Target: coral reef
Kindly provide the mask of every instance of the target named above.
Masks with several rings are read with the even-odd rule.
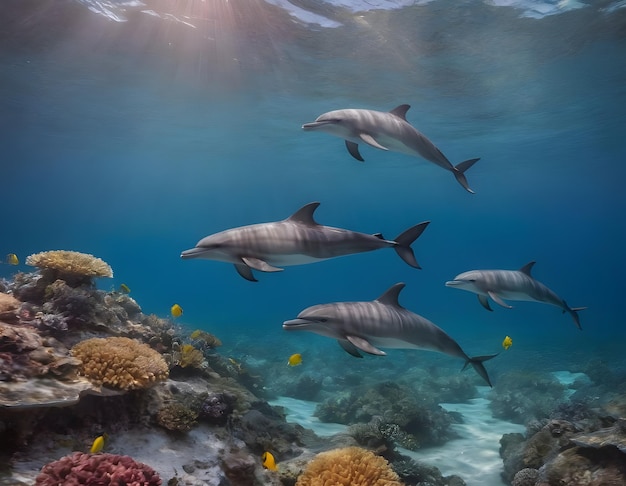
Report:
[[[524,468],[516,473],[511,483],[511,486],[534,486],[539,476],[539,472],[537,469],[529,468]]]
[[[96,384],[126,390],[148,387],[158,381],[165,380],[168,376],[168,367],[162,356],[147,345],[138,341],[123,337],[112,337],[108,338],[94,338],[83,341],[75,345],[71,351],[73,356],[81,360],[80,374],[85,376]]]
[[[455,420],[454,416],[444,410],[435,402],[434,397],[428,399],[425,395],[418,399],[412,390],[394,383],[385,382],[371,387],[360,387],[330,398],[317,406],[315,414],[321,421],[347,424],[370,423],[379,428],[384,427],[389,429],[381,435],[388,437],[403,438],[403,446],[414,449],[426,446],[444,443],[455,435],[450,426]],[[373,434],[380,435],[380,430]],[[378,421],[371,421],[378,417]]]
[[[21,302],[11,295],[4,293],[0,293],[0,321],[8,322],[12,322],[17,320],[18,311],[21,305]]]
[[[162,482],[157,473],[147,465],[136,462],[130,457],[110,454],[97,454],[93,455],[80,452],[76,452],[44,466],[41,472],[36,479],[35,486],[79,485],[114,484],[133,486],[160,486]]]
[[[183,368],[190,367],[200,368],[204,362],[204,356],[201,351],[190,344],[183,344],[180,348],[180,357],[177,361],[177,364]]]
[[[190,339],[191,339],[197,342],[200,347],[207,349],[212,349],[221,346],[222,344],[221,340],[215,336],[205,331],[199,329],[194,331],[190,335]]]
[[[565,387],[556,380],[553,376],[530,371],[512,371],[501,376],[490,393],[489,398],[491,399],[490,406],[495,417],[523,424],[534,419],[540,419],[549,415],[556,405],[564,400]]]
[[[188,407],[180,403],[176,402],[166,405],[157,412],[156,420],[159,425],[170,431],[183,432],[189,431],[197,422],[198,414]]]
[[[234,395],[227,393],[214,393],[204,397],[200,406],[199,415],[200,419],[216,425],[224,425],[234,410],[234,405],[236,402],[236,398]]]
[[[349,447],[329,451],[318,454],[309,464],[304,472],[297,481],[295,486],[402,486],[398,476],[391,468],[385,459],[367,450],[356,447]]]
[[[453,475],[444,477],[436,466],[431,466],[408,459],[407,457],[397,461],[393,461],[392,466],[393,470],[397,473],[401,481],[407,485],[426,486],[465,486],[466,484],[459,476]]]
[[[61,279],[79,284],[89,282],[91,277],[104,277],[113,278],[113,272],[110,266],[102,260],[92,255],[74,251],[58,250],[52,250],[31,255],[26,258],[26,264],[32,266],[38,267],[47,280],[52,281],[57,279]]]

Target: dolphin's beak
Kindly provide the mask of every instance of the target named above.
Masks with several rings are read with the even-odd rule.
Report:
[[[315,322],[307,319],[296,318],[298,319],[294,319],[290,320],[284,322],[282,327],[286,330],[296,330],[300,328],[308,326]]]
[[[306,123],[302,125],[302,129],[307,130],[313,130],[324,125],[326,125],[332,123],[332,121],[316,121],[314,122]]]
[[[207,252],[208,249],[204,248],[196,247],[191,249],[183,251],[181,254],[181,258],[184,259],[200,258],[203,254]]]
[[[444,286],[451,287],[459,286],[465,283],[465,281],[461,280],[450,280],[452,281],[447,281]]]

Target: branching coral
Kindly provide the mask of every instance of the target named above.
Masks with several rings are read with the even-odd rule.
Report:
[[[52,250],[31,255],[26,258],[26,264],[37,267],[41,270],[47,281],[53,281],[60,278],[66,281],[73,286],[77,286],[84,283],[89,283],[92,277],[113,277],[113,273],[111,267],[104,261],[92,255],[73,251],[59,250]]]
[[[139,486],[160,486],[162,482],[158,474],[150,467],[142,463],[138,463],[128,456],[108,454],[89,454],[77,452],[45,465],[36,479],[35,486],[82,485],[116,485]]]
[[[309,464],[304,472],[297,481],[295,486],[402,486],[398,476],[391,468],[385,459],[357,446],[328,451],[318,454]]]
[[[123,337],[113,337],[109,338],[94,338],[83,341],[75,345],[71,350],[73,355],[82,361],[80,373],[97,384],[125,390],[142,388],[146,388],[155,382],[167,379],[168,375],[168,367],[162,356],[147,345],[135,340]]]

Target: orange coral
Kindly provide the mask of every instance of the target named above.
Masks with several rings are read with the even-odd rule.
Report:
[[[348,447],[329,451],[318,454],[309,464],[304,472],[297,480],[296,486],[402,486],[398,476],[391,468],[386,460],[365,449],[357,447]]]
[[[122,337],[112,337],[108,338],[94,338],[83,341],[75,345],[71,351],[73,356],[81,360],[82,364],[79,372],[98,385],[102,385],[125,390],[150,387],[153,383],[167,379],[168,375],[168,368],[167,364],[161,355],[147,345],[133,339]]]

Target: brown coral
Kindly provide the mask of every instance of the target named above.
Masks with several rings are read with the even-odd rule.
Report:
[[[320,453],[311,461],[304,472],[297,481],[295,486],[402,486],[398,476],[391,468],[385,459],[367,450],[357,447],[348,447]]]
[[[203,330],[197,329],[190,334],[190,338],[195,341],[198,341],[201,346],[211,349],[222,345],[221,340],[215,336]]]
[[[57,278],[74,280],[80,277],[89,279],[92,277],[113,277],[113,273],[111,267],[104,261],[92,255],[74,251],[58,250],[47,251],[31,255],[26,258],[26,264],[37,267],[52,274],[50,280]]]
[[[133,339],[122,337],[112,337],[108,338],[94,338],[83,341],[75,345],[71,350],[73,355],[83,362],[79,372],[96,384],[125,390],[145,388],[158,381],[168,379],[168,367],[162,356],[147,345]]]

